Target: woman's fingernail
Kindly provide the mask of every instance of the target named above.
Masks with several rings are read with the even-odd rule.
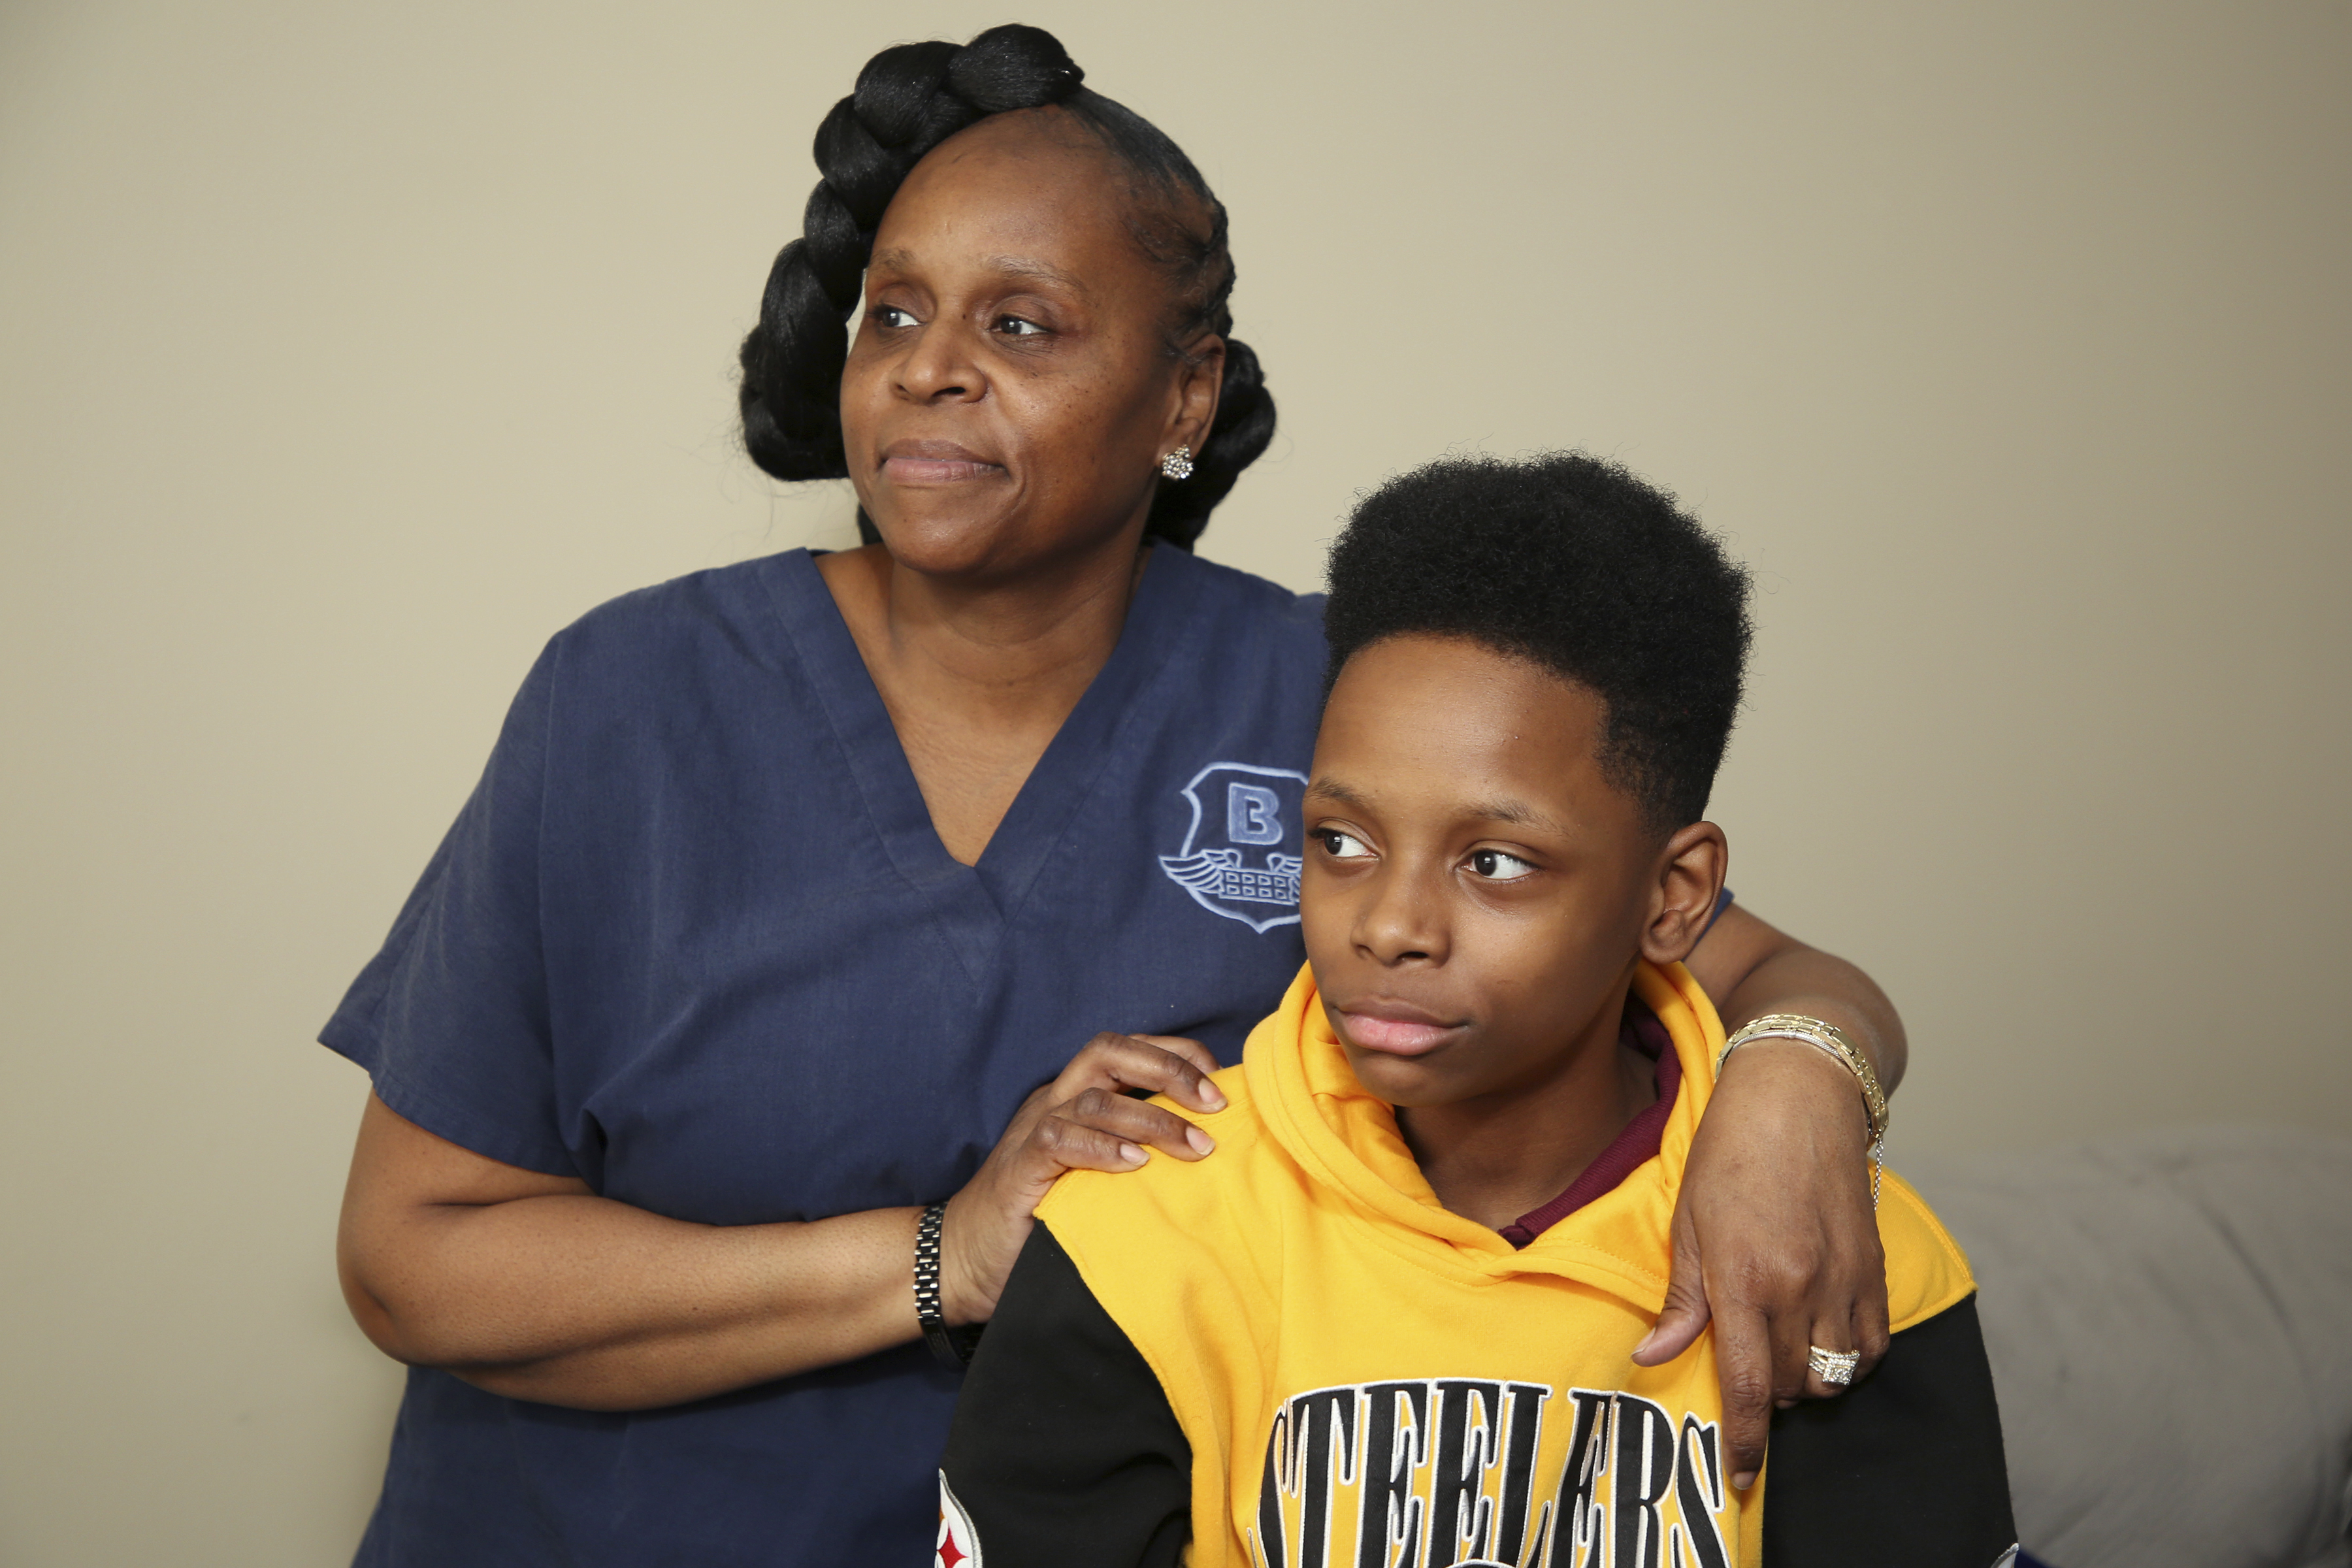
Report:
[[[1198,1127],[1189,1127],[1187,1132],[1187,1141],[1198,1154],[1205,1155],[1213,1152],[1215,1146],[1214,1141]]]
[[[1732,1484],[1735,1489],[1743,1490],[1747,1489],[1754,1484],[1757,1478],[1756,1471],[1748,1471],[1734,1475]]]
[[[1120,1157],[1130,1165],[1139,1165],[1146,1162],[1148,1155],[1143,1149],[1134,1144],[1123,1142],[1119,1147]]]
[[[1228,1102],[1217,1086],[1211,1080],[1203,1079],[1201,1084],[1199,1097],[1202,1104],[1208,1110],[1218,1111],[1226,1108]]]

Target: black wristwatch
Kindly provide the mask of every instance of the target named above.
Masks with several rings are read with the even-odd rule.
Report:
[[[960,1373],[967,1369],[984,1326],[977,1324],[950,1328],[943,1318],[940,1295],[941,1229],[947,1202],[940,1201],[926,1206],[919,1222],[914,1270],[914,1289],[918,1319],[925,1340],[935,1358],[944,1366]]]

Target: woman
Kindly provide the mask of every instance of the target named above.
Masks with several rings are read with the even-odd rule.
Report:
[[[798,551],[626,595],[555,637],[524,685],[478,790],[322,1038],[373,1074],[346,1203],[340,1260],[355,1317],[412,1374],[362,1563],[814,1563],[920,1554],[933,1537],[932,1475],[957,1378],[922,1342],[911,1285],[922,1206],[946,1197],[938,1297],[946,1326],[983,1323],[1040,1197],[1059,1170],[1214,1157],[1184,1121],[1118,1092],[1154,1089],[1206,1111],[1202,1073],[1237,1047],[1297,969],[1296,803],[1320,695],[1318,605],[1189,554],[1192,538],[1272,431],[1273,408],[1229,322],[1224,215],[1186,158],[1145,121],[1090,92],[1052,37],[1007,26],[973,40],[885,50],[824,123],[804,237],[780,256],[743,362],[746,445],[772,475],[851,478],[875,542],[821,559]],[[1648,1356],[1675,1354],[1715,1308],[1728,1376],[1748,1393],[1734,1462],[1756,1461],[1769,1398],[1805,1394],[1807,1344],[1875,1355],[1885,1334],[1858,1095],[1836,1064],[1780,1041],[1738,1053],[1691,1167],[1677,1288]],[[1795,1010],[1839,1023],[1899,1071],[1900,1027],[1867,978],[1732,910],[1694,965],[1732,1020]]]

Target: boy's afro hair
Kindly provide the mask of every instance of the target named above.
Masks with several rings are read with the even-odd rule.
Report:
[[[1462,637],[1528,660],[1591,690],[1605,703],[1607,721],[1600,761],[1605,775],[1641,803],[1651,824],[1664,833],[1701,818],[1741,699],[1743,668],[1751,637],[1748,573],[1669,496],[1614,464],[1577,453],[1547,453],[1515,461],[1479,457],[1444,459],[1388,480],[1358,506],[1329,555],[1327,690],[1352,655],[1379,640],[1409,633]]]

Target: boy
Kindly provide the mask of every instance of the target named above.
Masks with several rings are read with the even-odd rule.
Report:
[[[1219,1152],[1196,1165],[1162,1160],[1118,1179],[1073,1173],[1048,1197],[970,1374],[942,1469],[940,1562],[980,1568],[1175,1563],[1263,1568],[1439,1568],[1445,1564],[1713,1568],[1737,1563],[1990,1568],[2013,1544],[1998,1423],[1965,1261],[1914,1194],[1888,1176],[1879,1209],[1895,1336],[1876,1373],[1829,1405],[1781,1413],[1764,1479],[1726,1475],[1711,1343],[1653,1369],[1629,1360],[1662,1301],[1676,1184],[1725,1040],[1711,1005],[1681,965],[1716,906],[1727,858],[1721,829],[1700,819],[1738,704],[1748,634],[1745,576],[1668,498],[1590,458],[1447,461],[1393,480],[1360,506],[1331,557],[1329,692],[1308,787],[1301,915],[1309,968],[1218,1081],[1228,1107],[1199,1121]],[[1852,1350],[1850,1325],[1815,1325],[1822,1352]]]

